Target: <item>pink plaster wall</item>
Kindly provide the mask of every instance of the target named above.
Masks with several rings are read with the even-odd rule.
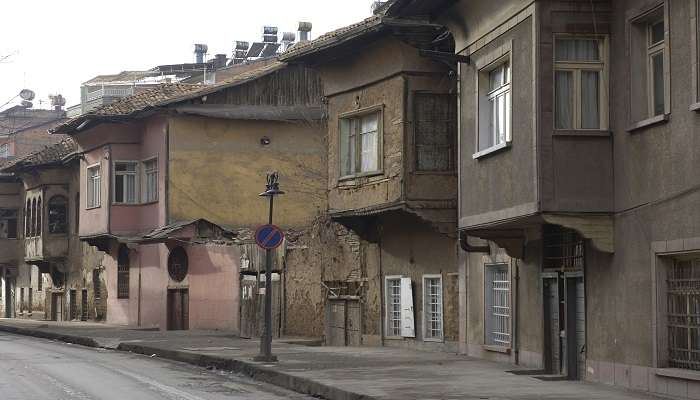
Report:
[[[239,309],[240,305],[239,268],[238,261],[240,257],[237,247],[232,246],[210,245],[186,246],[189,262],[189,272],[184,282],[172,282],[167,271],[167,260],[169,252],[166,246],[162,244],[142,245],[131,251],[130,286],[130,299],[117,299],[117,266],[114,256],[106,256],[104,264],[106,268],[108,290],[110,294],[108,298],[107,322],[121,325],[138,326],[139,318],[139,296],[141,327],[167,329],[167,288],[189,288],[189,329],[209,329],[226,330],[237,334],[240,329],[240,320]],[[110,254],[115,255],[117,250],[116,245]],[[141,285],[139,291],[139,272]]]
[[[189,323],[191,329],[216,329],[232,331],[236,333],[240,333],[240,302],[239,265],[240,255],[237,247],[216,245],[199,245],[187,247],[189,262],[189,290],[190,302],[189,306],[190,316]]]
[[[101,207],[86,211],[86,196],[81,196],[81,222],[80,233],[82,237],[104,233],[111,233],[117,235],[130,235],[147,231],[166,224],[165,189],[165,177],[167,153],[167,119],[157,116],[129,124],[103,124],[75,136],[76,141],[85,152],[85,160],[81,162],[81,185],[85,188],[87,176],[87,167],[100,162],[102,173],[102,196]],[[112,169],[114,161],[143,161],[158,156],[159,172],[159,201],[149,204],[127,205],[112,205]],[[139,182],[140,189],[143,183]]]

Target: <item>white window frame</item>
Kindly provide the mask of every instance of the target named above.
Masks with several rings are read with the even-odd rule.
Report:
[[[609,77],[608,46],[607,36],[599,35],[581,35],[555,34],[554,68],[553,83],[552,89],[554,109],[553,118],[553,125],[555,130],[564,131],[578,130],[585,131],[604,131],[609,129],[609,106],[608,102],[609,92],[608,75]],[[582,128],[582,107],[581,100],[582,96],[581,83],[581,73],[584,71],[594,71],[598,72],[599,98],[599,128]],[[573,124],[571,128],[556,128],[556,71],[569,72],[573,73]],[[558,61],[556,54],[556,39],[566,39],[593,40],[598,41],[599,61]]]
[[[646,57],[647,62],[648,114],[650,118],[657,116],[666,114],[667,104],[668,100],[666,97],[667,86],[666,77],[668,67],[666,61],[666,44],[667,40],[666,36],[667,22],[663,15],[661,17],[652,19],[646,22],[646,36],[645,40],[647,52]],[[653,65],[653,61],[659,55],[662,60],[662,74],[661,79],[663,83],[663,92],[661,95],[664,101],[663,105],[664,109],[661,113],[656,113],[654,109],[654,100],[656,96],[654,82],[655,84]],[[653,26],[661,22],[664,27],[663,40],[652,44],[653,30]]]
[[[383,133],[384,118],[383,105],[379,105],[341,114],[338,119],[338,155],[339,179],[343,180],[366,176],[379,175],[383,173]],[[376,144],[377,148],[377,169],[369,171],[362,171],[362,140],[361,123],[356,124],[357,128],[356,132],[349,136],[355,141],[355,161],[354,170],[349,173],[345,173],[343,165],[344,156],[342,143],[343,141],[343,131],[342,127],[343,121],[356,120],[360,120],[364,117],[376,113],[377,115],[377,140]]]
[[[392,275],[390,276],[385,276],[385,330],[384,337],[390,339],[399,339],[403,338],[401,334],[401,278],[404,278],[400,275]],[[395,334],[392,322],[395,320],[392,317],[393,309],[393,305],[391,293],[391,288],[390,283],[393,281],[398,282],[399,293],[398,294],[398,305],[399,321],[398,334]]]
[[[102,170],[100,162],[86,167],[86,209],[92,209],[101,207]],[[91,176],[91,170],[97,169],[97,176]]]
[[[112,165],[112,194],[113,192],[112,204],[119,205],[132,205],[140,203],[139,198],[140,194],[139,185],[140,181],[139,176],[139,161],[131,160],[115,160]],[[126,201],[126,179],[124,179],[123,184],[124,201],[117,201],[116,197],[117,177],[120,176],[134,176],[134,190],[135,190],[133,203]],[[117,172],[116,168],[118,164],[132,164],[136,167],[133,172]]]
[[[510,349],[512,345],[512,323],[513,319],[512,294],[512,289],[510,267],[508,263],[485,263],[484,268],[484,341],[486,346],[490,346],[507,349]],[[507,279],[502,281],[490,280],[491,273],[490,269],[505,269]],[[507,316],[503,313],[497,314],[492,311],[494,307],[504,308],[508,310]],[[498,340],[497,335],[504,335],[509,337],[508,341]],[[497,332],[489,332],[489,328],[500,326]],[[503,283],[499,288],[493,286],[495,282]],[[499,298],[497,292],[505,292],[505,294]],[[505,301],[506,305],[501,305]],[[507,286],[506,290],[503,286]],[[497,320],[501,318],[500,322]]]
[[[0,158],[8,158],[10,155],[10,148],[9,143],[3,143],[5,144],[0,144]]]
[[[157,202],[159,199],[159,173],[158,156],[146,159],[141,161],[142,169],[141,167],[142,175],[142,203],[148,203]],[[149,193],[148,178],[149,174],[155,174],[155,192],[152,198],[149,198]],[[154,162],[155,167],[153,170],[149,171],[146,163]]]
[[[423,328],[423,340],[426,341],[444,342],[444,288],[442,276],[441,274],[424,274],[422,278],[423,284],[423,318],[422,322]],[[431,305],[428,290],[429,287],[428,282],[432,280],[438,280],[439,284],[439,324],[440,328],[438,337],[431,334],[432,329],[431,325],[432,319]]]
[[[512,73],[513,67],[511,53],[507,54],[499,58],[488,65],[480,69],[477,74],[477,100],[478,108],[477,115],[476,152],[472,157],[475,159],[498,150],[505,148],[511,145],[512,141],[512,117],[513,113],[512,100],[513,90]],[[505,102],[506,110],[504,114],[505,136],[504,141],[500,141],[500,136],[495,128],[497,124],[493,123],[495,108],[492,107],[492,102],[501,96],[505,97]],[[490,89],[490,76],[491,72],[499,68],[505,68],[507,65],[507,73],[503,73],[503,78],[507,82],[502,82],[501,86],[494,89]],[[492,137],[494,144],[489,147],[482,148],[481,141],[481,135],[485,132]]]

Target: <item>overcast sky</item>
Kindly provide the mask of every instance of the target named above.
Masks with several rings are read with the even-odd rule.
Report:
[[[260,41],[263,25],[278,26],[281,31],[296,31],[298,21],[309,21],[313,23],[312,39],[330,30],[356,22],[370,15],[371,0],[258,0],[254,1],[226,0],[195,1],[163,0],[73,0],[67,1],[34,0],[4,2],[0,25],[0,58],[5,55],[11,56],[0,63],[0,109],[17,104],[19,99],[2,106],[26,87],[36,92],[35,107],[49,108],[48,95],[58,93],[67,98],[67,106],[79,103],[79,88],[81,83],[97,75],[115,73],[125,70],[142,70],[165,64],[193,62],[193,43],[208,43],[210,56],[217,53],[226,53],[230,58],[234,40]]]

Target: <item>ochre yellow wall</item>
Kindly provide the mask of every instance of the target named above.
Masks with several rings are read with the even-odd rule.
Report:
[[[264,121],[243,121],[181,116],[169,119],[169,165],[168,194],[169,220],[174,221],[203,218],[228,227],[254,227],[267,221],[267,200],[258,196],[265,188],[266,172],[277,170],[280,174],[280,186],[287,194],[276,198],[274,222],[284,228],[299,228],[307,226],[319,213],[327,210],[326,193],[327,172],[326,159],[325,125],[311,122],[288,123]],[[271,144],[263,147],[259,140],[265,136],[271,139]]]

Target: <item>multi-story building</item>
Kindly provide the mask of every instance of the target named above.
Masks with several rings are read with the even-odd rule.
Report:
[[[23,251],[21,237],[22,223],[21,214],[23,200],[21,194],[21,183],[14,174],[0,173],[0,316],[11,317],[15,315],[15,309],[16,287],[15,282],[18,275],[18,267],[23,259]]]
[[[67,138],[56,144],[15,159],[2,166],[2,173],[11,174],[21,184],[17,193],[22,205],[14,212],[16,233],[22,256],[14,261],[12,281],[8,285],[14,293],[14,301],[7,302],[8,307],[15,309],[14,315],[55,320],[99,320],[104,318],[104,308],[100,302],[104,297],[100,290],[101,284],[100,270],[101,253],[80,242],[77,235],[78,218],[76,213],[80,190],[78,171],[77,147],[73,139]]]
[[[460,323],[463,353],[525,365],[559,375],[694,399],[700,374],[700,326],[697,321],[699,228],[697,206],[700,202],[695,144],[700,122],[697,113],[699,97],[698,1],[629,0],[623,1],[394,1],[387,12],[394,17],[431,16],[433,21],[446,25],[454,37],[459,63],[460,100],[459,161],[459,227],[461,235],[460,275],[465,283],[464,319]]]
[[[448,350],[457,349],[459,310],[456,227],[456,78],[451,71],[456,65],[449,60],[445,63],[423,55],[420,50],[453,52],[451,37],[441,40],[444,28],[420,19],[401,21],[385,17],[380,7],[374,15],[363,21],[326,34],[312,41],[294,46],[279,58],[286,62],[306,65],[320,73],[327,108],[328,176],[328,213],[331,219],[358,235],[359,259],[319,271],[324,291],[327,322],[326,343],[333,345],[386,345]]]
[[[80,179],[86,189],[81,198],[79,235],[82,240],[103,249],[108,299],[107,322],[165,329],[225,329],[252,336],[260,332],[257,326],[261,280],[259,275],[262,257],[251,243],[250,233],[266,220],[268,203],[257,194],[264,190],[267,172],[278,170],[285,195],[275,203],[275,222],[291,234],[276,258],[273,285],[277,301],[277,320],[307,320],[286,331],[290,334],[322,335],[323,323],[318,319],[315,299],[308,299],[308,287],[320,293],[320,283],[298,279],[317,267],[306,253],[322,251],[303,241],[327,207],[325,192],[325,133],[318,75],[301,67],[290,67],[280,62],[261,62],[253,69],[246,67],[226,82],[206,87],[169,83],[120,100],[73,119],[53,131],[71,135],[79,145],[82,155]],[[280,302],[282,292],[289,300]]]
[[[50,110],[29,108],[24,106],[15,106],[0,112],[0,163],[10,158],[23,156],[34,151],[40,150],[46,146],[57,143],[63,138],[59,135],[48,135],[47,130],[66,120],[66,114],[64,110],[58,109]]]

